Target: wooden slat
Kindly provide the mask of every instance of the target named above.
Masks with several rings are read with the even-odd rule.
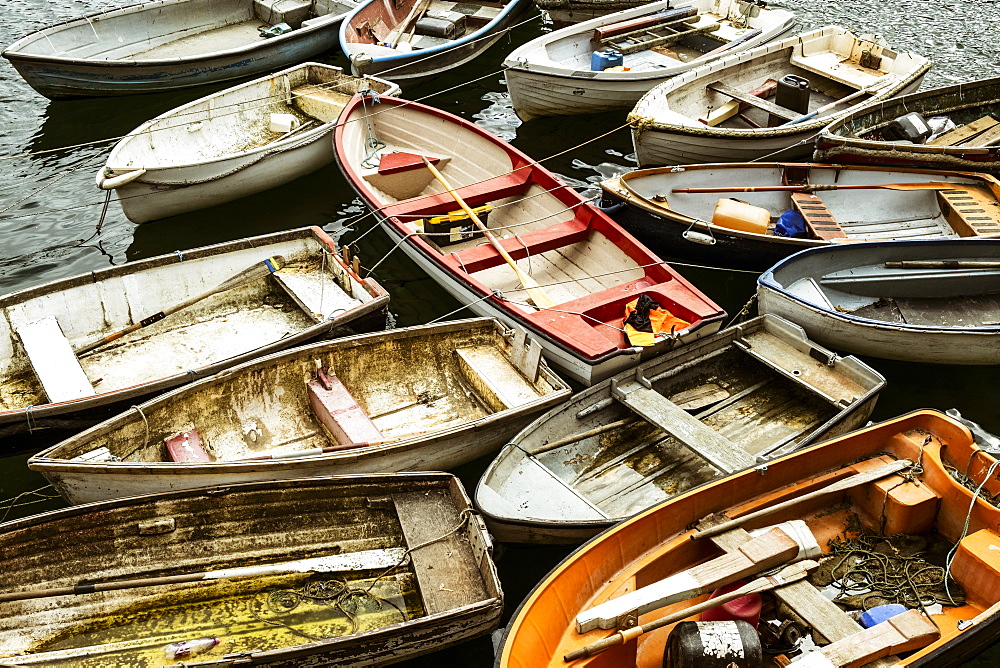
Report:
[[[727,474],[754,465],[754,459],[739,447],[652,389],[648,388],[636,381],[632,380],[620,384],[613,381],[612,390],[614,397],[648,421],[661,428],[721,471]]]
[[[998,125],[999,121],[988,114],[987,115],[972,122],[949,131],[931,141],[925,143],[926,145],[947,146],[953,146],[968,142],[984,132],[993,128]]]
[[[708,84],[706,88],[765,111],[786,121],[794,120],[803,114],[798,113],[732,87],[720,81]]]
[[[608,44],[623,54],[629,54],[671,44],[693,35],[716,31],[720,28],[719,24],[715,23],[702,27],[681,31],[677,31],[670,28],[662,28],[659,33],[648,33],[631,37],[627,35],[614,38]]]
[[[800,668],[835,668],[860,666],[893,653],[911,651],[925,647],[936,641],[940,636],[940,631],[934,623],[916,610],[908,611],[832,644],[817,652],[811,653],[792,664]]]
[[[830,212],[821,198],[813,194],[796,192],[791,194],[791,199],[794,207],[804,218],[809,229],[815,237],[824,240],[847,237],[842,228]]]
[[[55,316],[50,316],[31,322],[14,324],[14,328],[21,341],[33,369],[44,389],[49,401],[53,403],[78,399],[96,395],[95,391],[72,348],[71,344],[63,333]]]
[[[410,552],[413,570],[417,578],[426,614],[430,615],[443,612],[489,598],[484,586],[482,576],[462,531],[458,531]],[[459,513],[443,491],[398,493],[392,496],[408,549],[437,538],[440,538],[459,525],[461,519]]]
[[[849,637],[863,630],[862,627],[806,580],[796,582],[774,590],[775,596],[807,624],[824,640],[832,643]],[[741,528],[737,528],[711,538],[712,542],[729,553],[738,549],[752,538],[749,533]],[[868,663],[868,668],[887,668],[895,664],[895,657],[888,657]],[[698,530],[704,530],[726,519],[718,516],[712,521],[699,523]]]

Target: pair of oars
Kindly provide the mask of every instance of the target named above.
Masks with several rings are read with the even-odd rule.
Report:
[[[646,633],[744,596],[767,591],[804,578],[819,564],[810,560],[804,560],[785,567],[775,575],[760,577],[732,592],[676,612],[643,625],[619,631],[608,637],[572,651],[564,655],[564,661],[570,662],[579,658],[592,656],[614,646],[625,643]],[[809,500],[833,493],[840,492],[887,477],[912,466],[911,460],[902,459],[883,464],[830,484],[822,488],[692,534],[690,539],[702,539],[721,534],[754,520],[795,506]]]

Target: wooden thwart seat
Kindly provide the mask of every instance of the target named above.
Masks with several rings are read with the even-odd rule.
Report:
[[[96,392],[83,369],[69,341],[63,333],[55,316],[47,316],[42,319],[30,322],[18,322],[12,317],[13,327],[20,339],[32,367],[50,402],[55,403],[74,400],[96,395]]]
[[[838,238],[848,238],[846,234],[830,212],[821,198],[813,193],[791,193],[791,198],[794,209],[802,215],[810,232],[818,239],[827,240]]]
[[[525,404],[538,398],[539,394],[522,374],[513,367],[507,359],[498,354],[493,346],[472,346],[456,349],[455,353],[462,373],[483,400],[495,411],[503,411]],[[538,350],[539,356],[541,351],[539,346]]]
[[[1000,209],[991,193],[987,194],[977,189],[955,189],[936,192],[950,226],[961,236],[966,237],[1000,235]]]
[[[741,91],[720,81],[709,83],[706,87],[710,90],[714,91],[750,106],[758,108],[786,121],[790,121],[799,118],[802,114],[796,112],[749,93]]]
[[[312,380],[307,383],[307,388],[310,404],[317,418],[321,422],[340,445],[359,444],[379,441],[383,439],[382,433],[371,420],[340,380],[335,375],[325,374],[331,388],[327,389],[320,380]]]
[[[927,145],[944,146],[977,145],[987,145],[1000,139],[1000,122],[991,116],[987,115],[972,122],[953,129],[944,133],[930,141],[926,142]]]
[[[498,241],[507,253],[515,260],[561,248],[587,239],[590,233],[590,228],[586,223],[574,219],[569,221],[521,233]],[[445,256],[446,261],[470,274],[503,264],[505,261],[490,242],[482,244]]]
[[[755,459],[738,446],[654,390],[646,379],[640,377],[621,382],[612,380],[612,393],[614,397],[646,420],[662,429],[724,473],[728,474],[755,465]]]

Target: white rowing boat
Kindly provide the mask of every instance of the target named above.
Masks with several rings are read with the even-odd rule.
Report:
[[[378,94],[397,95],[399,86],[374,77],[352,77],[339,68],[319,63],[305,63],[204,97],[169,111],[137,127],[115,145],[96,179],[98,188],[116,191],[125,215],[133,222],[141,223],[217,205],[288,183],[333,162],[332,132],[339,114],[354,94],[368,90]]]
[[[931,64],[927,57],[894,50],[876,37],[855,34],[841,27],[827,26],[723,58],[671,79],[647,92],[628,116],[639,166],[746,161],[761,159],[786,159],[812,154],[814,135],[824,126],[846,114],[859,105],[877,102],[917,90]]]
[[[672,0],[661,0],[547,33],[515,49],[504,61],[506,83],[515,111],[522,120],[551,115],[596,113],[630,108],[650,89],[676,75],[728,54],[756,47],[789,32],[794,24],[793,13],[780,9],[764,9],[739,0],[694,0],[675,7]],[[622,54],[622,65],[609,69],[595,69],[592,62],[595,52],[608,49]]]

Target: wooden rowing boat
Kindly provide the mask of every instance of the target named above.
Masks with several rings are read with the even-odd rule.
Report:
[[[629,116],[639,167],[691,163],[728,162],[794,158],[811,154],[814,135],[823,127],[862,104],[874,103],[917,90],[931,64],[927,57],[894,50],[873,36],[859,36],[838,26],[827,26],[725,57],[668,80],[643,95]],[[773,80],[775,95],[768,97]]]
[[[655,252],[708,265],[762,271],[797,251],[851,241],[881,241],[925,238],[1000,237],[1000,183],[992,176],[977,173],[892,167],[759,162],[755,163],[706,164],[636,170],[604,181],[602,206],[619,223]],[[792,231],[777,223],[787,210],[802,216],[802,226],[795,236],[782,236]]]
[[[42,474],[72,504],[149,492],[235,482],[355,473],[450,469],[494,452],[538,414],[569,397],[570,388],[552,373],[525,339],[505,331],[496,321],[481,318],[354,336],[314,344],[257,359],[153,399],[34,455],[27,465]]]
[[[178,491],[68,508],[0,524],[0,548],[5,556],[0,582],[0,662],[5,665],[128,666],[194,665],[380,665],[428,653],[490,632],[499,622],[504,600],[492,558],[492,542],[456,477],[442,473],[413,473],[273,481]]]
[[[760,312],[777,314],[802,326],[812,338],[832,348],[870,356],[907,361],[943,364],[1000,365],[1000,239],[980,240],[949,239],[853,244],[805,251],[780,262],[758,278],[757,295]]]
[[[308,341],[343,325],[383,328],[388,293],[372,279],[362,279],[338,254],[333,240],[317,227],[310,227],[244,239],[131,262],[32,287],[0,297],[0,425],[24,430],[38,426],[66,426],[96,421],[91,411],[181,385],[239,363]],[[276,265],[267,259],[279,256],[283,259]]]
[[[511,440],[486,470],[477,487],[474,498],[493,536],[504,543],[577,544],[638,511],[734,470],[752,466],[864,425],[886,380],[855,357],[839,357],[808,340],[800,327],[768,314],[660,356],[586,390],[542,416]],[[644,378],[652,387],[636,386]],[[652,401],[653,408],[639,404]]]
[[[1000,485],[993,474],[998,461],[978,449],[966,427],[936,411],[920,411],[889,420],[702,486],[636,515],[585,544],[550,572],[524,600],[507,627],[496,665],[513,668],[547,666],[661,666],[668,638],[678,619],[698,619],[687,612],[725,582],[754,579],[764,571],[762,554],[749,548],[750,532],[759,537],[753,545],[767,547],[761,536],[784,537],[794,548],[779,554],[770,564],[820,558],[820,566],[807,581],[765,580],[765,604],[757,627],[761,632],[796,625],[798,635],[811,631],[812,640],[774,651],[812,666],[858,666],[885,656],[880,665],[957,665],[947,660],[990,644],[1000,619],[1000,567],[995,556],[999,543],[1000,511],[994,503]],[[869,576],[880,599],[869,596],[867,608],[890,599],[911,609],[902,619],[913,624],[879,625],[866,630],[828,599],[841,591],[843,569],[833,569],[850,549],[865,555],[881,541],[893,547],[879,551],[883,572],[867,561],[857,577]],[[566,655],[603,638],[620,639],[615,627],[626,634],[625,641],[593,656],[564,661]],[[944,556],[952,546],[949,591],[941,586]],[[838,596],[845,606],[865,605],[864,587],[859,581],[854,599]],[[883,584],[907,567],[911,586]],[[913,575],[923,568],[922,588],[915,595]],[[912,610],[922,599],[930,620]],[[641,632],[662,617],[667,626]],[[723,660],[733,648],[715,645]],[[733,517],[737,526],[720,524]]]
[[[673,9],[672,0],[659,0],[544,34],[515,49],[504,61],[506,83],[514,109],[522,120],[551,115],[596,113],[631,108],[646,91],[674,76],[727,54],[753,48],[778,37],[792,29],[795,17],[787,10],[757,8],[756,15],[742,12],[740,7],[756,7],[737,0],[696,0]],[[615,69],[594,70],[591,63],[594,52],[612,48],[623,55],[623,64]]]
[[[367,74],[381,76],[408,88],[430,80],[477,57],[508,32],[518,19],[531,5],[531,0],[456,2],[448,0],[400,0],[392,3],[381,0],[364,0],[345,19],[340,29],[340,46],[350,59],[353,73],[358,76]]]
[[[338,24],[355,5],[349,0],[159,0],[102,11],[37,30],[15,42],[0,54],[9,60],[29,85],[41,94],[52,99],[125,95],[172,90],[260,74],[303,62],[336,46]]]
[[[1000,128],[997,124],[1000,117],[1000,78],[987,78],[943,87],[890,99],[852,112],[826,126],[816,139],[814,159],[824,162],[900,165],[997,173],[1000,169]],[[957,128],[940,136],[913,142],[892,133],[894,121],[912,113],[920,114],[925,121],[940,117],[948,118]]]
[[[97,187],[116,191],[124,213],[133,222],[140,223],[213,206],[288,183],[333,162],[332,136],[334,125],[345,103],[355,94],[368,89],[378,94],[398,95],[401,89],[393,83],[371,77],[358,78],[344,74],[340,68],[318,63],[305,63],[182,105],[138,126],[116,144],[97,176]]]
[[[539,343],[548,359],[560,372],[588,386],[667,349],[718,330],[725,312],[576,192],[523,153],[478,126],[435,108],[387,97],[374,107],[357,97],[345,110],[335,136],[338,166],[399,248],[472,312],[497,318],[509,325],[523,328]],[[642,349],[627,342],[622,328],[626,305],[645,295],[686,322],[654,345]],[[489,239],[462,212],[457,199],[472,207],[490,206],[479,213],[487,220]],[[422,161],[434,161],[437,177]],[[454,195],[448,193],[438,178],[451,185]]]

